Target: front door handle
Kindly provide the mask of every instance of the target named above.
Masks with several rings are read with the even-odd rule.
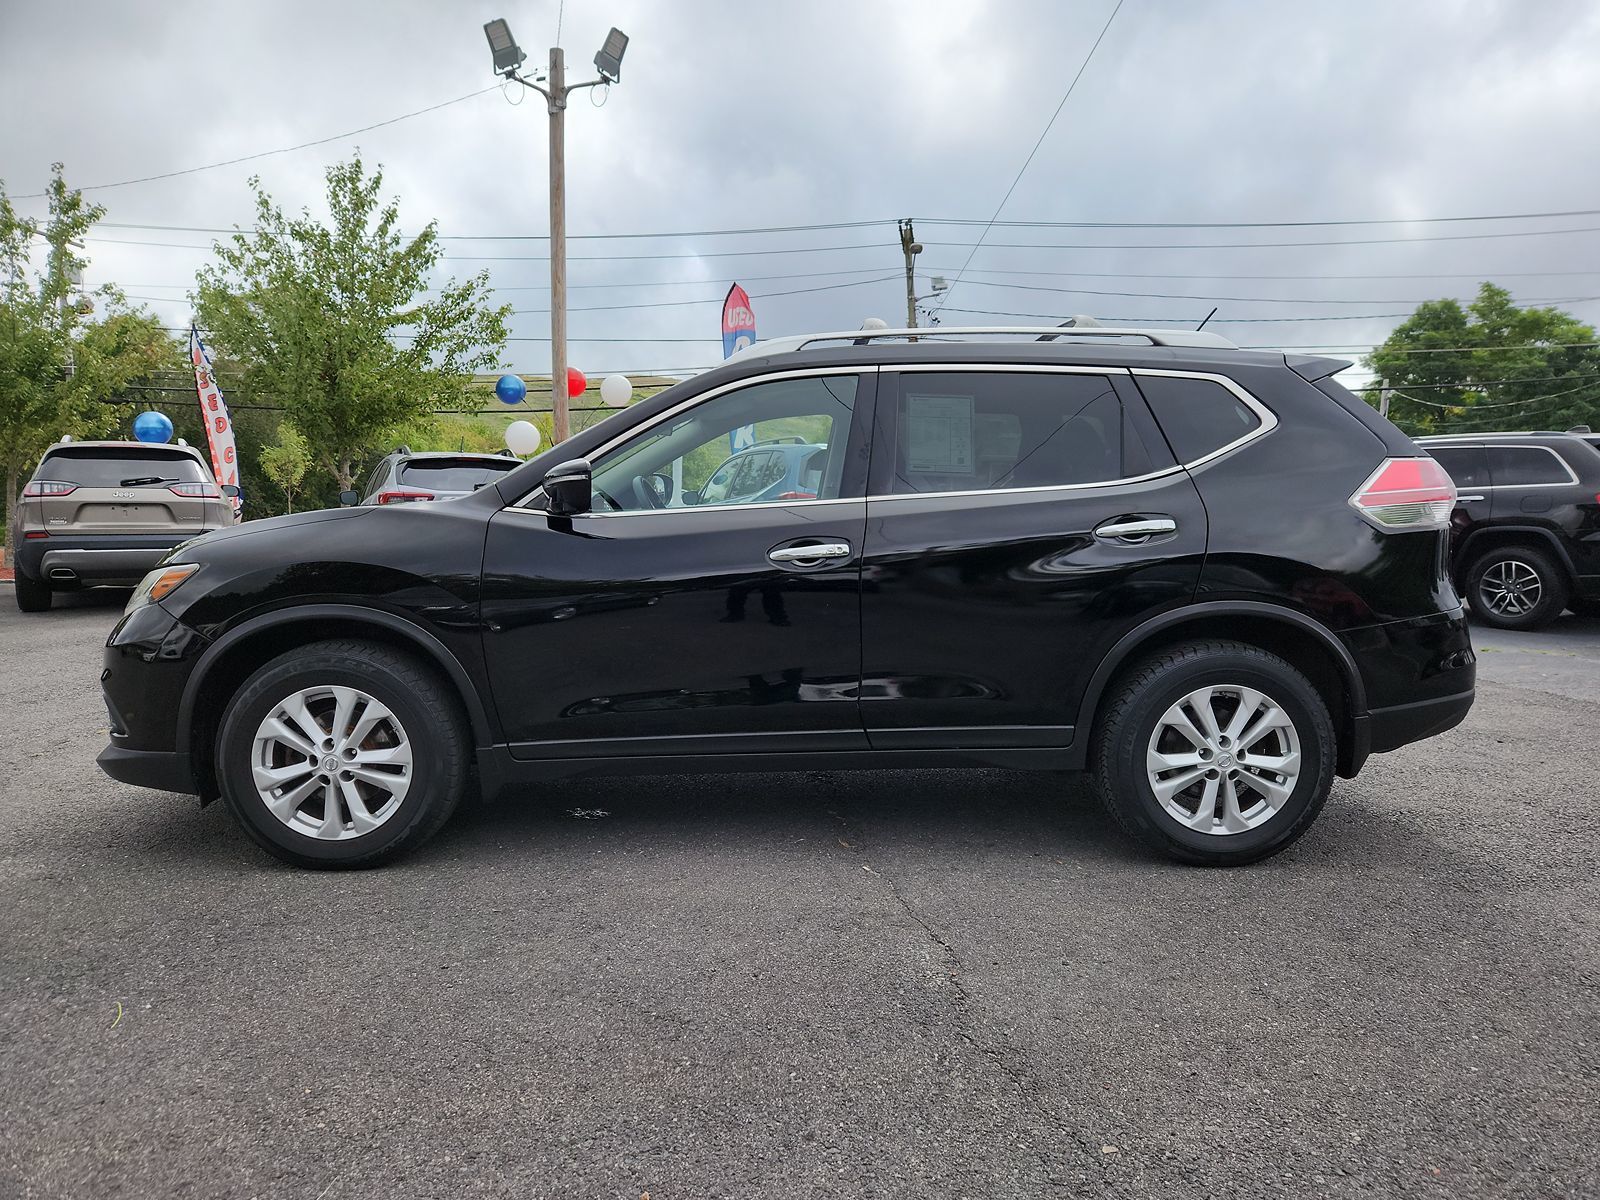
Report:
[[[1094,528],[1095,536],[1103,540],[1141,542],[1153,537],[1174,534],[1177,530],[1177,522],[1169,517],[1151,517],[1147,518],[1125,518],[1113,519]]]
[[[850,557],[851,548],[847,542],[821,542],[812,544],[782,546],[769,551],[768,558],[775,563],[797,565],[810,565],[833,559]]]

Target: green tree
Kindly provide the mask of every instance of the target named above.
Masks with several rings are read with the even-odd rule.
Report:
[[[255,179],[255,230],[214,246],[218,261],[198,273],[198,311],[219,349],[242,364],[251,392],[282,406],[309,443],[314,460],[342,488],[352,487],[356,472],[394,430],[437,409],[459,409],[470,373],[498,362],[511,306],[490,304],[487,271],[461,282],[451,279],[427,293],[442,252],[434,222],[410,239],[400,233],[398,202],[381,200],[382,170],[366,173],[359,155],[327,170],[328,221],[285,214]]]
[[[105,211],[65,185],[61,164],[54,164],[48,192],[48,212],[43,221],[19,215],[0,187],[0,400],[0,470],[4,471],[5,550],[10,561],[11,521],[21,479],[51,443],[68,433],[80,438],[102,436],[116,429],[119,410],[106,403],[140,373],[177,363],[176,346],[153,316],[128,310],[116,289],[104,288],[95,294],[107,314],[102,320],[89,319],[95,302],[79,303],[75,281],[88,262],[78,254],[84,236]],[[35,252],[45,251],[44,268],[34,269]]]
[[[1410,434],[1499,430],[1565,429],[1582,423],[1600,427],[1600,350],[1593,327],[1556,308],[1517,308],[1509,291],[1485,281],[1475,300],[1465,307],[1453,299],[1423,302],[1365,361],[1392,391],[1390,417]],[[1367,399],[1376,404],[1378,392],[1370,391]]]
[[[308,442],[291,421],[285,420],[279,424],[274,440],[262,449],[258,457],[263,472],[283,491],[288,512],[293,513],[294,495],[311,465],[311,455]]]

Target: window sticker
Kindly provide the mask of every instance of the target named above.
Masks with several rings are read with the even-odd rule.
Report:
[[[974,434],[974,398],[970,396],[908,394],[906,399],[907,448],[906,465],[910,472],[972,475],[975,469]]]

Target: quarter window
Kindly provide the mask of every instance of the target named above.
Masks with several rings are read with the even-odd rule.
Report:
[[[758,503],[791,503],[838,498],[857,387],[855,375],[830,375],[764,382],[717,396],[657,425],[600,458],[593,469],[595,512],[608,512]],[[788,479],[790,462],[817,463],[815,488],[801,489]],[[732,435],[749,427],[754,445],[734,453]]]
[[[1139,374],[1135,378],[1179,462],[1192,463],[1245,436],[1260,426],[1261,419],[1230,390],[1212,380]]]
[[[1516,447],[1493,446],[1488,450],[1490,470],[1495,486],[1538,486],[1572,483],[1572,476],[1564,462],[1549,450],[1536,446]]]
[[[895,475],[891,490],[896,494],[968,491],[1089,484],[1110,481],[1146,471],[1149,461],[1135,432],[1129,427],[1120,400],[1109,379],[1101,376],[1070,373],[982,372],[907,372],[900,377]]]

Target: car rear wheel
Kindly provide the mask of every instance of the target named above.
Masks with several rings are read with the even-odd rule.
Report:
[[[1096,786],[1103,803],[1125,831],[1172,858],[1200,865],[1239,866],[1278,853],[1310,827],[1331,790],[1336,752],[1332,722],[1326,704],[1306,677],[1284,660],[1256,647],[1234,642],[1204,642],[1175,647],[1132,668],[1115,686],[1097,730],[1092,760]]]
[[[32,579],[18,569],[14,579],[16,603],[22,612],[38,612],[47,611],[52,605],[52,590],[45,582]]]
[[[1544,626],[1561,614],[1567,604],[1569,589],[1563,572],[1547,552],[1530,546],[1510,546],[1490,550],[1474,561],[1468,574],[1467,591],[1474,615],[1484,624],[1497,628],[1516,630],[1532,630]]]
[[[288,653],[264,665],[243,685],[227,709],[216,746],[216,771],[224,801],[248,834],[277,858],[307,868],[374,867],[422,843],[446,822],[467,789],[470,745],[464,718],[449,687],[418,661],[383,646],[357,641],[327,641]]]

